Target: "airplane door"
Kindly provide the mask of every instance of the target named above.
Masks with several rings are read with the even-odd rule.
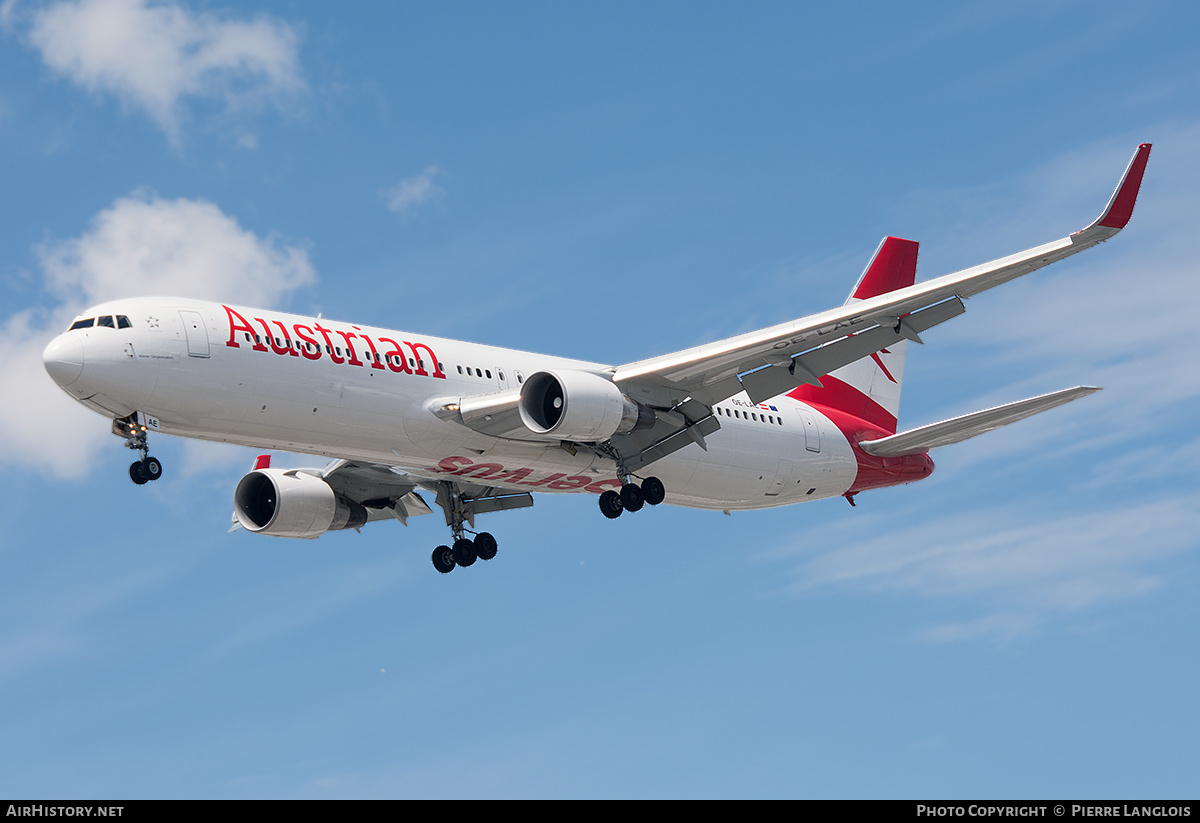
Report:
[[[507,374],[504,368],[498,366],[496,370],[499,388],[502,391],[508,389],[509,385]]]
[[[821,449],[820,432],[813,414],[807,409],[798,407],[797,412],[801,419],[805,436],[806,449],[811,452],[819,453]]]
[[[181,310],[179,314],[183,322],[188,348],[189,356],[206,358],[210,356],[208,334],[201,316],[197,311]]]

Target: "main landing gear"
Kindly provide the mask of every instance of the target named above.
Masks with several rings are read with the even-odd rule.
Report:
[[[438,487],[437,502],[444,512],[454,538],[452,546],[440,545],[433,551],[432,562],[437,571],[444,574],[451,572],[456,566],[469,567],[478,559],[491,560],[497,555],[497,540],[488,532],[472,532],[475,536],[473,540],[467,536],[466,523],[473,525],[473,515],[456,484],[445,482]]]
[[[476,533],[473,541],[460,532],[452,547],[443,545],[436,548],[432,556],[433,565],[440,573],[449,573],[457,566],[467,567],[473,564],[477,559],[490,560],[494,558],[497,552],[497,542],[492,534],[485,532]]]
[[[630,476],[626,475],[620,491],[610,490],[603,492],[599,499],[599,507],[606,518],[613,519],[619,517],[623,511],[637,512],[646,504],[654,506],[662,503],[665,497],[665,486],[657,477],[646,477],[639,486]]]
[[[156,458],[148,454],[147,426],[139,424],[136,413],[127,418],[113,420],[113,432],[125,438],[125,446],[139,452],[141,458],[133,462],[129,468],[129,475],[134,484],[141,485],[160,478],[163,470],[161,462]]]

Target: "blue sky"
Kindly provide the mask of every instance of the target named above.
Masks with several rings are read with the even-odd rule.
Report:
[[[6,0],[0,7],[0,378],[11,387],[0,415],[5,494],[0,495],[0,797],[1195,797],[1197,754],[1197,374],[1195,223],[1200,196],[1200,66],[1194,43],[1200,12],[1190,3],[821,4],[609,3],[245,4]],[[157,437],[164,478],[140,489],[127,481],[128,454],[102,418],[72,403],[41,370],[40,349],[79,307],[128,294],[187,294],[620,364],[840,305],[883,235],[921,240],[919,279],[936,276],[1061,237],[1095,218],[1139,142],[1156,144],[1130,228],[1105,245],[968,302],[968,315],[933,331],[908,356],[902,428],[1076,384],[1103,385],[1104,393],[933,455],[938,471],[920,484],[795,507],[730,515],[665,507],[606,522],[589,496],[541,497],[534,508],[479,519],[501,541],[498,559],[442,577],[428,560],[447,532],[437,516],[298,542],[227,533],[232,490],[255,452]]]

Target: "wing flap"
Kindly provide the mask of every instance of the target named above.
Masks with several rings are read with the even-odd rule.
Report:
[[[905,339],[921,342],[918,333],[963,313],[965,309],[961,300],[956,297],[903,317],[891,318],[883,325],[877,326],[861,334],[847,336],[792,358],[788,365],[770,366],[741,376],[740,381],[751,402],[757,404],[791,390],[804,383],[820,386],[820,377],[853,362]]]
[[[976,412],[874,440],[860,442],[859,447],[869,454],[882,457],[896,457],[927,452],[932,449],[960,442],[1018,421],[1099,391],[1097,387],[1080,386]]]

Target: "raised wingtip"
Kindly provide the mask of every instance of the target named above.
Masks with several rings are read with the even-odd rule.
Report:
[[[1093,225],[1101,226],[1118,230],[1123,229],[1131,218],[1143,178],[1152,144],[1143,142],[1139,147],[1119,183],[1103,214]]]
[[[915,280],[919,242],[888,236],[881,243],[852,292],[848,301],[863,300],[913,285]]]

